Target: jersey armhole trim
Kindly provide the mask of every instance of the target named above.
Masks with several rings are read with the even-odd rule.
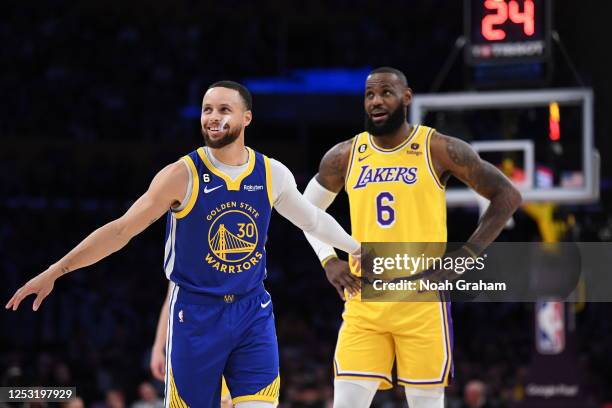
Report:
[[[182,210],[172,213],[178,219],[182,218],[188,215],[194,207],[196,200],[198,196],[199,186],[199,179],[198,175],[197,170],[193,161],[190,156],[184,156],[183,159],[187,165],[190,171],[192,180],[191,189],[189,194],[189,198],[185,206]],[[184,203],[180,204],[183,205]]]
[[[349,164],[348,164],[345,176],[345,184],[344,186],[346,191],[348,192],[348,183],[353,163],[354,159],[355,151],[355,147],[359,138],[360,134],[356,135],[354,138],[352,145],[351,143],[350,157]]]
[[[182,158],[181,161],[185,166],[188,172],[189,177],[186,194],[180,202],[180,205],[171,208],[171,212],[175,213],[183,210],[187,205],[192,193],[193,179],[193,175],[189,166],[186,160]]]
[[[428,169],[431,175],[439,189],[445,192],[445,187],[438,177],[435,170],[431,156],[431,149],[430,147],[431,137],[436,130],[431,127],[426,136],[426,160]]]
[[[271,209],[273,206],[273,200],[272,177],[272,173],[271,169],[270,160],[267,156],[263,155],[264,164],[265,168],[266,184],[267,194],[269,202]]]

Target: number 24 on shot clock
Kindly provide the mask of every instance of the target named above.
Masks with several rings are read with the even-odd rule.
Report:
[[[551,4],[550,0],[464,0],[465,18],[465,35],[467,40],[466,53],[466,59],[469,64],[490,63],[512,63],[542,61],[548,58],[550,54]]]

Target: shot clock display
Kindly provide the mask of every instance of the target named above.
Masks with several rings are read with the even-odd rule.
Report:
[[[493,63],[513,63],[543,61],[548,57],[550,50],[550,0],[465,0],[465,25],[467,44],[466,51],[466,62],[476,64],[484,62]]]

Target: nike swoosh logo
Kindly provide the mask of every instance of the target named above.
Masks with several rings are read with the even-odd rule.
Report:
[[[208,189],[207,185],[204,189],[204,193],[206,194],[211,192],[217,189],[223,187],[220,185],[215,187],[214,187],[210,189]]]
[[[261,303],[261,308],[265,308],[271,303],[271,299],[266,302],[265,303]]]
[[[358,158],[358,162],[360,162],[366,159],[372,155],[372,153],[366,156],[360,157]]]

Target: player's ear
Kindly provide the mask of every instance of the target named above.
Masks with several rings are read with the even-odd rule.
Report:
[[[243,116],[243,126],[247,126],[251,123],[252,119],[252,111],[250,110],[246,110]]]
[[[412,90],[410,87],[406,87],[404,91],[403,98],[403,102],[404,106],[408,106],[411,104],[412,98]]]

